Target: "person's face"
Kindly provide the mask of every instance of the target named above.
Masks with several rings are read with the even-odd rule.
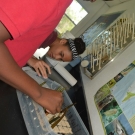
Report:
[[[48,56],[53,59],[65,62],[73,60],[72,59],[72,53],[68,46],[64,45],[66,43],[64,42],[68,42],[64,39],[60,40],[60,42],[58,45],[54,45],[50,47],[49,51],[47,53]]]

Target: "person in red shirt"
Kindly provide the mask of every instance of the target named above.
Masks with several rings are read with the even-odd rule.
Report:
[[[42,87],[24,72],[22,70],[20,67],[24,66],[28,60],[33,54],[35,51],[41,44],[49,35],[55,28],[65,12],[66,9],[72,1],[72,0],[45,0],[25,0],[21,1],[15,0],[13,2],[9,0],[1,0],[0,3],[0,79],[5,82],[9,84],[15,88],[30,96],[34,100],[53,114],[59,112],[60,112],[63,101],[62,93],[46,88]]]
[[[21,1],[15,0],[14,1],[8,0],[1,0],[0,3],[0,79],[10,85],[28,95],[34,100],[53,114],[61,111],[61,107],[63,100],[62,93],[46,88],[42,87],[24,72],[22,70],[20,67],[24,66],[27,62],[32,56],[36,50],[50,34],[55,28],[58,24],[64,13],[66,9],[70,4],[72,0],[35,0],[25,0]],[[70,42],[71,47],[73,43],[70,39]],[[73,49],[72,51],[74,51],[74,47]],[[73,53],[76,54],[76,52]]]

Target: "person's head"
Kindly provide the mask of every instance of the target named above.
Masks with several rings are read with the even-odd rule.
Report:
[[[48,52],[47,53],[48,56],[54,59],[66,62],[67,61],[71,61],[78,57],[78,55],[82,54],[85,50],[86,46],[85,48],[85,44],[81,38],[75,38],[74,40],[72,39],[61,39],[57,38],[54,43],[52,43]]]

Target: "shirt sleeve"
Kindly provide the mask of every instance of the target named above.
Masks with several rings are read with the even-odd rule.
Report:
[[[56,4],[56,3],[49,6],[52,2],[52,0],[49,1],[45,0],[23,0],[21,1],[17,0],[11,1],[13,0],[1,0],[0,3],[0,20],[7,29],[12,36],[14,40],[15,39],[20,36],[31,30],[39,28],[41,25],[42,27],[44,22],[49,16],[49,12],[47,12],[52,6],[52,12],[54,9],[53,5],[54,7]]]
[[[10,33],[14,39],[24,34],[29,31],[32,31],[33,29],[37,29],[40,27],[46,27],[46,29],[53,28],[54,26],[54,24],[58,23],[58,19],[59,21],[61,17],[68,5],[70,4],[72,0],[49,0],[23,0],[21,1],[17,0],[11,1],[13,0],[0,0],[0,20]]]

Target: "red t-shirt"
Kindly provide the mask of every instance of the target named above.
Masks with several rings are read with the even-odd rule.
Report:
[[[59,22],[65,11],[67,7],[68,7],[72,0],[24,0],[20,1],[16,0],[12,1],[13,0],[1,0],[0,3],[0,20],[5,26],[13,37],[13,40],[7,40],[5,43],[7,46],[13,57],[18,64],[20,66],[21,66],[25,65],[28,60],[33,54],[36,50],[50,34],[55,28]]]

